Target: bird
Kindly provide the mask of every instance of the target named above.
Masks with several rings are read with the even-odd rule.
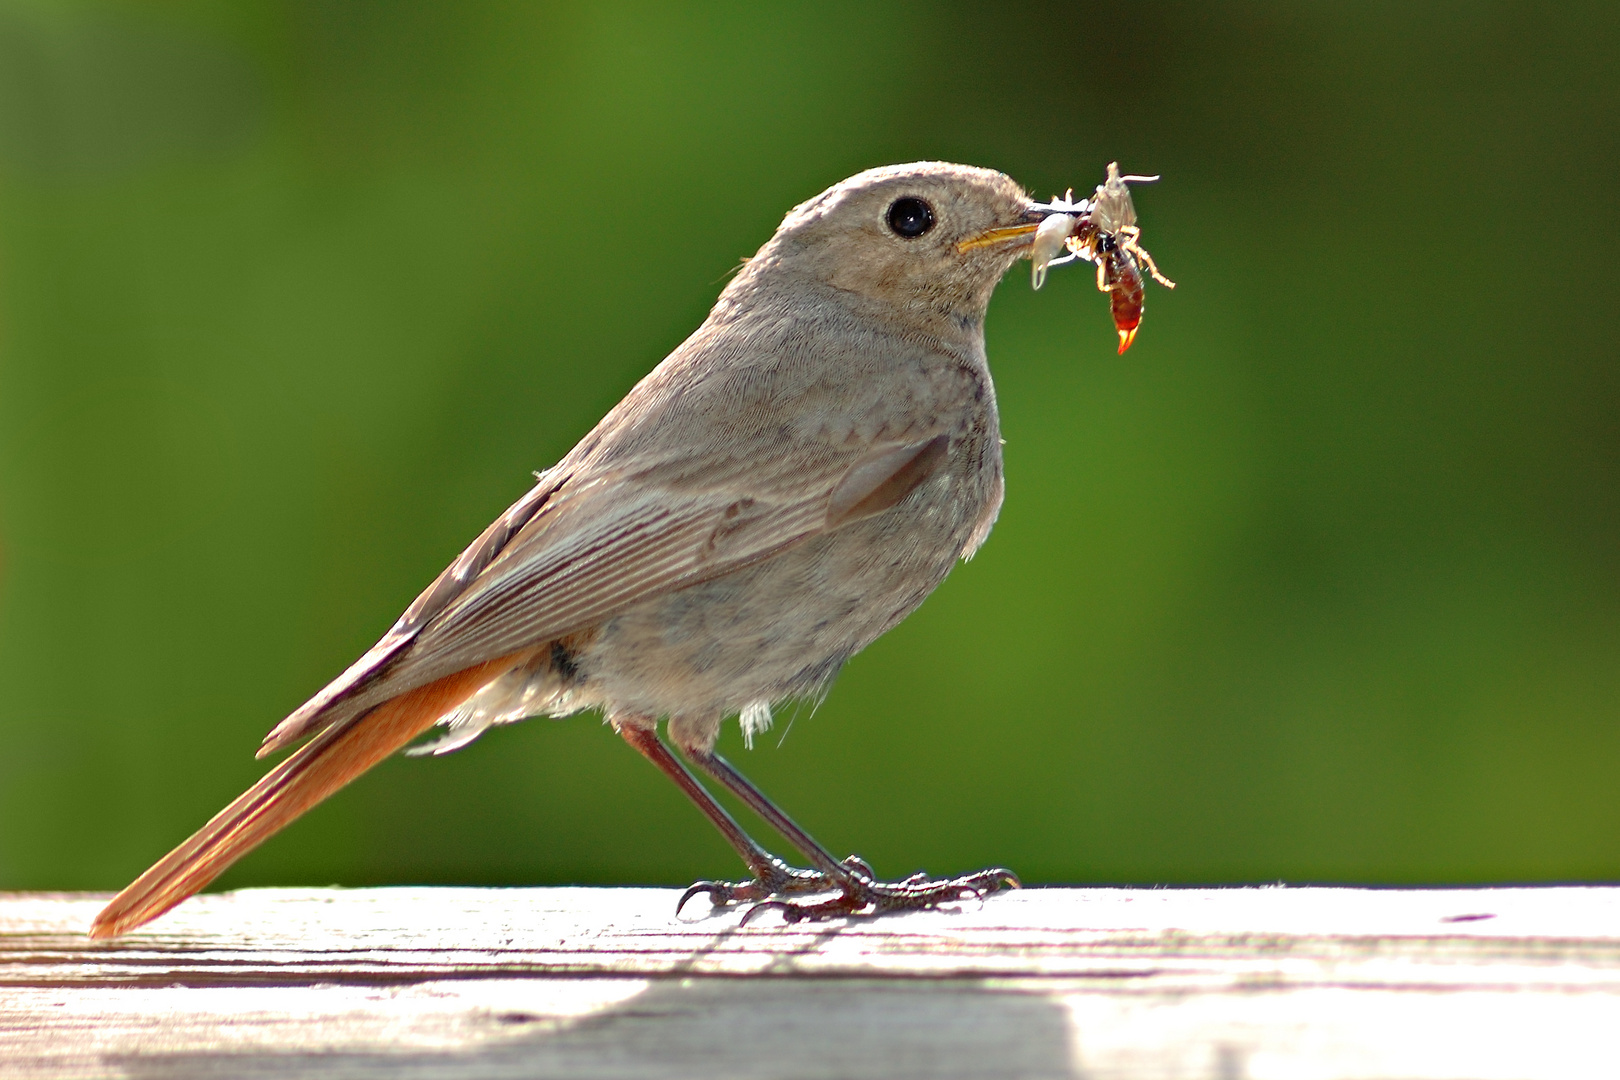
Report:
[[[243,794],[116,896],[92,921],[92,937],[116,937],[169,911],[296,817],[438,725],[440,738],[412,752],[447,753],[499,723],[599,709],[613,730],[677,784],[738,852],[748,875],[736,881],[697,881],[680,899],[779,911],[787,922],[935,906],[1018,886],[1018,876],[1000,867],[952,877],[880,881],[864,859],[833,857],[714,749],[723,722],[735,715],[750,742],[785,702],[821,699],[845,661],[909,615],[989,534],[1004,498],[1000,428],[983,327],[994,287],[1031,246],[1040,221],[1054,213],[999,170],[920,161],[865,170],[797,206],[725,286],[705,321],[444,570],[367,652],[266,735],[258,756],[293,751]],[[727,789],[796,848],[809,865],[799,868],[756,842],[711,794],[704,780]]]

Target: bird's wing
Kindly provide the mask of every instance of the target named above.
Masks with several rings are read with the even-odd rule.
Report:
[[[375,645],[267,734],[257,756],[263,758],[342,717],[332,715],[333,708],[353,698],[357,690],[375,680],[435,616],[442,612],[499,554],[511,539],[541,510],[563,481],[554,472],[540,474],[534,487],[491,524],[473,543],[422,592]]]
[[[678,453],[657,461],[639,454],[633,467],[586,467],[568,475],[566,461],[499,519],[428,588],[375,647],[267,736],[261,756],[421,685],[458,671],[593,625],[639,601],[736,571],[825,531],[886,510],[924,481],[944,458],[946,435],[909,433],[901,440],[837,447],[823,443],[794,452],[777,443],[767,448],[736,445],[720,459],[710,456],[698,466]]]

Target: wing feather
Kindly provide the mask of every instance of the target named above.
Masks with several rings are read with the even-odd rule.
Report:
[[[739,570],[826,531],[897,503],[943,459],[947,441],[936,419],[980,389],[965,367],[937,385],[916,379],[905,361],[915,344],[887,340],[881,348],[864,336],[829,359],[794,337],[795,320],[761,323],[779,341],[707,324],[631,392],[572,452],[474,542],[413,604],[375,647],[266,736],[261,756],[454,672],[590,627],[640,601]],[[850,357],[887,355],[884,365],[847,370]],[[850,382],[882,382],[885,386],[850,402]],[[783,386],[792,387],[792,408],[784,408]]]
[[[494,561],[508,543],[545,505],[560,485],[562,478],[554,471],[538,475],[537,484],[494,522],[416,598],[385,635],[346,670],[267,734],[257,755],[260,759],[326,725],[325,712],[379,675],[434,617],[444,610],[480,574]]]
[[[497,521],[419,597],[377,645],[266,737],[261,756],[453,672],[593,625],[637,602],[741,569],[813,536],[828,528],[828,500],[841,478],[864,456],[851,450],[804,462],[791,484],[782,476],[756,476],[751,487],[765,494],[738,496],[735,476],[721,489],[661,484],[657,475],[598,477],[584,484],[543,482]]]

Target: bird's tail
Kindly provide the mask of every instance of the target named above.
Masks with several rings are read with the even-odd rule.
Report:
[[[96,917],[89,932],[94,939],[118,936],[161,915],[206,886],[234,862],[360,774],[390,756],[501,673],[512,661],[505,658],[481,664],[415,689],[386,702],[357,719],[328,728],[289,756],[206,824],[117,895]]]

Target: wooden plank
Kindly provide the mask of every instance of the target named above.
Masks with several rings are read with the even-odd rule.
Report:
[[[941,911],[789,928],[766,919],[739,929],[737,912],[672,914],[677,891],[657,889],[414,889],[252,890],[198,898],[140,932],[114,942],[91,942],[82,932],[104,896],[0,895],[0,1076],[441,1076],[718,1077],[731,1076],[1558,1077],[1620,1072],[1612,1031],[1620,1027],[1620,889],[1363,890],[1278,888],[1206,890],[1031,889]]]

